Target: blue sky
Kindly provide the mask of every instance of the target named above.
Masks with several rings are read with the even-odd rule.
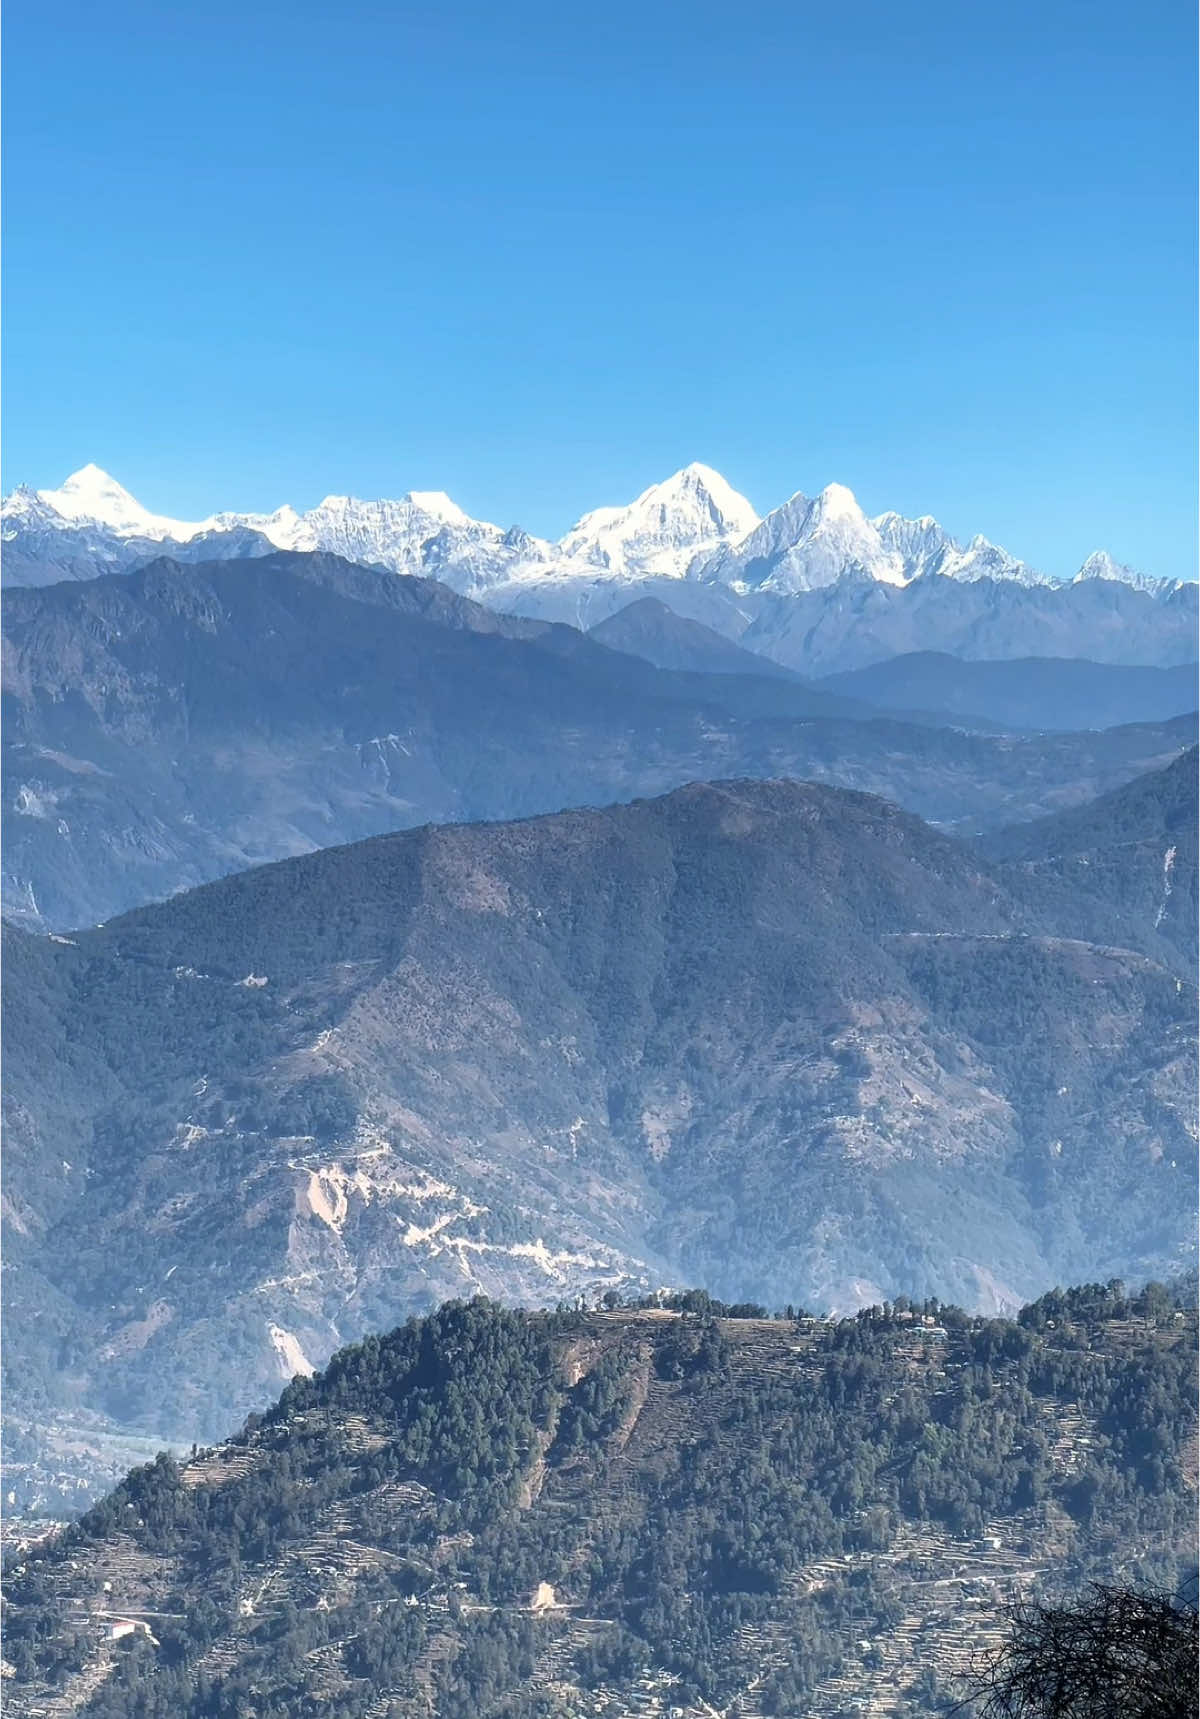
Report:
[[[849,483],[869,511],[932,512],[960,535],[981,531],[1051,572],[1070,573],[1095,546],[1161,575],[1193,576],[1195,515],[1193,9],[1189,0],[975,3],[772,0],[361,4],[11,0],[7,13],[5,481],[47,486],[95,459],[151,507],[178,515],[444,487],[471,513],[556,536],[586,507],[623,499],[693,458],[715,465],[761,509],[832,480]]]

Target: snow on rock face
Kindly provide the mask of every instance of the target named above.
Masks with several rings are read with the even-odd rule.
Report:
[[[444,491],[410,491],[404,499],[415,508],[434,516],[447,524],[465,526],[473,523],[465,512],[457,506]]]
[[[998,579],[1011,581],[1030,586],[1053,583],[1047,576],[1036,571],[980,535],[976,535],[964,550],[951,539],[945,563],[937,570],[944,575],[968,582],[983,579]]]
[[[1089,555],[1071,582],[1077,584],[1092,580],[1110,581],[1161,596],[1178,589],[1181,582],[1159,579],[1146,575],[1118,562],[1106,551],[1098,550]]]
[[[439,493],[407,494],[398,500],[361,501],[348,497],[330,496],[301,518],[315,547],[341,555],[350,560],[384,565],[394,571],[412,572],[421,570],[423,546],[449,526],[467,528],[472,535],[498,539],[501,535],[498,528],[472,521],[445,496]]]
[[[940,570],[947,553],[953,546],[953,541],[936,520],[927,515],[911,520],[895,512],[885,512],[871,520],[885,549],[900,555],[906,566],[909,578]]]
[[[1075,583],[1091,579],[1119,580],[1125,582],[1137,577],[1133,570],[1116,562],[1108,552],[1099,549],[1088,556],[1075,576]]]
[[[683,576],[700,551],[747,534],[759,523],[752,505],[711,468],[696,462],[643,492],[634,502],[622,507],[602,507],[585,514],[557,545],[566,558],[577,558],[619,574]]]
[[[60,514],[36,491],[23,484],[16,487],[4,501],[2,511],[8,536],[17,528],[65,526],[68,522],[65,516]]]
[[[197,529],[195,535],[210,531],[229,532],[244,530],[257,531],[275,547],[282,550],[312,550],[318,546],[306,518],[288,504],[269,514],[244,514],[222,512],[212,516]]]
[[[245,527],[258,531],[278,549],[308,551],[321,550],[341,555],[350,560],[381,565],[398,572],[421,571],[424,546],[448,528],[488,540],[498,540],[502,535],[496,527],[473,521],[442,492],[411,492],[396,500],[363,501],[349,496],[328,496],[317,506],[302,515],[288,505],[263,515],[218,514],[205,523],[207,529],[231,530]]]
[[[843,485],[829,484],[814,501],[799,492],[768,516],[741,540],[718,551],[711,559],[692,568],[693,576],[717,579],[740,590],[765,590],[787,595],[831,585],[849,572],[891,584],[905,584],[908,578],[902,554],[884,541],[876,524],[865,517],[852,492]]]
[[[1003,549],[978,535],[964,548],[929,515],[909,520],[893,511],[878,516],[872,521],[884,546],[902,556],[908,580],[930,575],[939,575],[967,582],[988,578],[1013,580],[1027,585],[1051,583],[1047,577],[1033,570]]]
[[[17,490],[4,505],[5,518],[18,522],[35,518],[41,526],[105,528],[119,537],[184,544],[206,534],[247,529],[259,532],[276,548],[288,550],[324,549],[353,559],[381,561],[406,570],[419,559],[422,543],[447,527],[500,539],[503,534],[495,527],[474,522],[443,492],[412,492],[395,501],[361,501],[345,496],[331,496],[304,515],[287,505],[267,514],[221,512],[195,523],[153,515],[108,474],[91,463],[73,474],[57,490]]]
[[[826,588],[846,579],[900,586],[934,575],[963,582],[998,580],[1032,586],[1053,582],[980,535],[964,547],[929,516],[910,519],[892,511],[868,519],[848,487],[831,483],[813,500],[800,491],[761,520],[749,502],[710,467],[694,462],[626,504],[591,510],[557,543],[471,518],[442,491],[411,491],[394,500],[330,496],[304,514],[287,505],[268,513],[219,512],[196,524],[153,514],[101,468],[89,463],[54,490],[16,489],[0,507],[4,540],[14,552],[5,578],[19,584],[129,569],[156,551],[192,546],[184,559],[206,559],[208,537],[223,534],[211,554],[258,554],[266,550],[327,551],[360,563],[435,577],[454,589],[524,614],[544,607],[550,618],[576,618],[576,593],[594,619],[613,608],[603,595],[650,581],[684,579],[722,594],[785,596]],[[1135,573],[1100,550],[1087,559],[1074,581],[1107,580],[1165,596],[1177,586]]]
[[[980,535],[964,548],[929,515],[910,519],[892,511],[867,519],[849,488],[832,483],[812,502],[801,492],[766,517],[755,531],[692,568],[693,576],[721,581],[740,591],[758,590],[787,595],[827,587],[848,576],[899,586],[933,574],[966,582],[1000,578],[1028,585],[1052,582]]]

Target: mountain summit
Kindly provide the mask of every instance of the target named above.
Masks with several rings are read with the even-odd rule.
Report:
[[[635,501],[623,507],[602,507],[584,515],[558,545],[564,553],[620,573],[682,575],[705,549],[710,553],[721,543],[743,538],[760,523],[752,505],[711,468],[695,461],[666,480],[645,490]]]
[[[874,522],[867,519],[850,489],[837,483],[828,485],[813,501],[799,491],[742,539],[714,556],[703,572],[739,590],[758,589],[787,595],[831,585],[847,574],[869,577],[887,584],[903,585],[909,580],[905,560],[897,549],[885,545]]]
[[[276,550],[331,553],[386,572],[429,577],[498,611],[591,629],[640,598],[656,599],[681,616],[804,675],[844,672],[921,648],[978,659],[1052,654],[1159,667],[1194,659],[1196,586],[1144,577],[1097,551],[1071,581],[1054,581],[979,534],[963,545],[930,516],[866,515],[850,488],[831,482],[813,498],[800,490],[764,517],[715,470],[695,461],[626,503],[591,509],[557,542],[471,517],[442,491],[408,491],[395,500],[332,495],[303,513],[286,504],[269,513],[218,512],[196,523],[152,513],[100,467],[84,466],[56,490],[15,490],[0,507],[5,584],[38,586],[132,571],[164,553],[182,563],[262,557]]]
[[[206,527],[154,514],[147,510],[113,477],[95,464],[89,463],[70,475],[58,489],[36,491],[37,499],[65,522],[83,526],[103,526],[122,537],[187,540]]]
[[[177,547],[223,535],[254,536],[268,549],[325,550],[401,572],[431,572],[458,590],[482,591],[545,579],[628,582],[666,577],[786,595],[824,588],[847,577],[899,587],[933,574],[965,581],[984,579],[1055,584],[980,535],[964,548],[928,515],[913,520],[891,511],[868,519],[849,487],[831,482],[813,499],[799,491],[761,520],[750,502],[711,467],[695,461],[623,505],[605,505],[587,512],[557,543],[472,518],[442,491],[409,491],[394,500],[331,495],[303,514],[286,504],[269,513],[219,511],[196,523],[152,513],[101,467],[88,463],[56,489],[13,491],[1,508],[8,583],[43,584],[62,576],[63,560],[80,562],[72,577],[123,570],[145,557],[145,545]],[[1099,578],[1157,590],[1161,585],[1097,552],[1081,567],[1077,580]],[[45,563],[41,577],[30,561]]]

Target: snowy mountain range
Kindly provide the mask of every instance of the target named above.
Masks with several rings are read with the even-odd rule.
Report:
[[[550,575],[623,580],[669,577],[718,582],[736,591],[767,590],[788,594],[825,587],[848,575],[900,586],[933,574],[965,581],[997,577],[1027,584],[1055,583],[979,535],[962,547],[930,516],[910,520],[892,511],[868,519],[848,487],[830,483],[814,500],[799,491],[764,518],[718,472],[694,462],[623,506],[603,506],[587,513],[556,543],[471,518],[442,491],[412,491],[395,500],[364,501],[333,495],[303,514],[287,504],[270,513],[219,512],[197,523],[153,514],[99,466],[86,465],[54,490],[15,489],[0,509],[4,542],[23,549],[31,537],[57,533],[65,556],[122,562],[148,544],[164,551],[252,533],[279,550],[325,550],[401,572],[428,572],[436,565],[445,584],[478,593],[521,577],[536,582]],[[1170,588],[1170,582],[1149,580],[1096,551],[1075,577],[1110,579],[1147,589]]]
[[[471,518],[441,491],[412,491],[393,501],[331,496],[303,514],[287,504],[269,513],[219,512],[195,523],[152,513],[102,469],[88,464],[56,489],[15,489],[0,509],[5,584],[40,585],[130,570],[162,555],[189,562],[257,556],[275,549],[333,552],[355,562],[399,573],[428,575],[496,610],[591,628],[636,599],[651,597],[759,653],[806,672],[837,672],[913,648],[941,648],[968,657],[1046,654],[1149,663],[1189,661],[1195,653],[1187,634],[1197,588],[1138,574],[1097,550],[1070,582],[1051,579],[979,535],[963,546],[931,517],[910,519],[890,511],[869,519],[848,487],[831,483],[814,498],[798,492],[764,517],[715,470],[695,462],[623,505],[590,510],[557,542]],[[1080,601],[1063,596],[1073,586],[1090,588]]]

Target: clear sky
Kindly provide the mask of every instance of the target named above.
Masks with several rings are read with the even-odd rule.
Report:
[[[443,487],[471,513],[556,536],[586,507],[624,499],[694,458],[715,465],[761,509],[837,479],[871,511],[932,512],[959,535],[981,531],[1051,573],[1069,574],[1095,546],[1160,575],[1193,576],[1195,515],[1193,0],[885,0],[438,0],[434,3],[290,0],[10,0],[6,15],[6,482],[49,486],[94,459],[152,508],[179,515]]]

